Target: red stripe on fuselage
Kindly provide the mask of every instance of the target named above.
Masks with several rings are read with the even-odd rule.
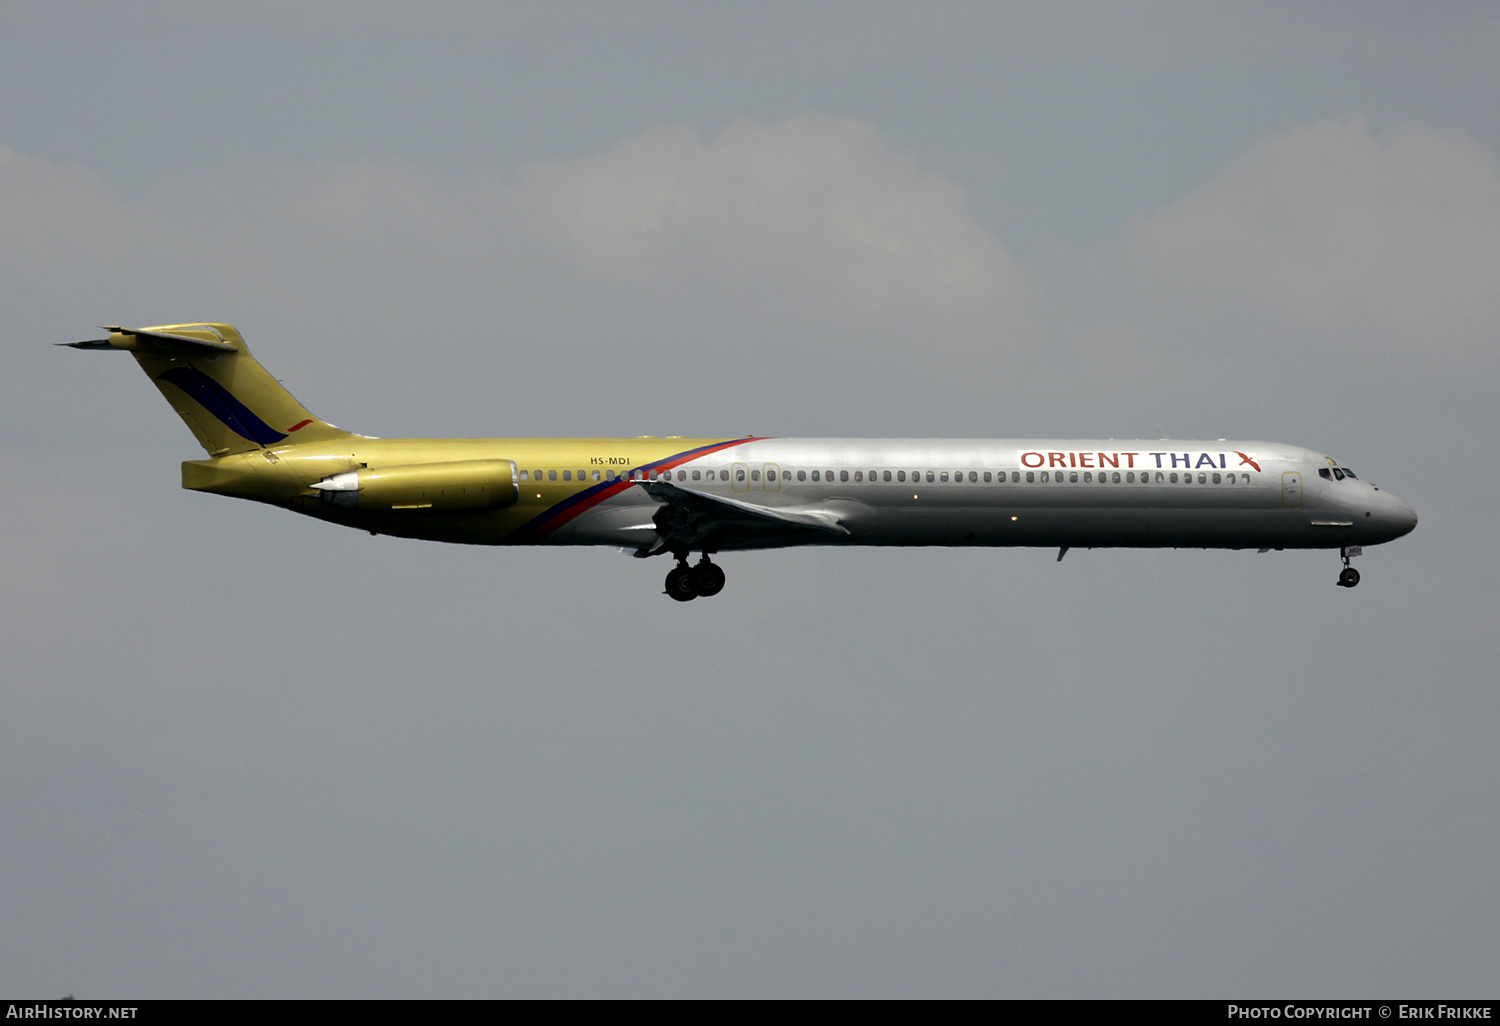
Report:
[[[508,535],[505,541],[515,543],[536,543],[605,500],[623,493],[626,489],[636,486],[631,478],[620,478],[610,482],[604,482],[577,493],[552,506]],[[657,471],[664,472],[703,456],[751,441],[764,441],[759,437],[735,439],[676,454],[665,459],[636,468],[633,473]]]
[[[312,418],[307,418],[286,430],[290,433],[295,432],[308,425],[314,422]]]

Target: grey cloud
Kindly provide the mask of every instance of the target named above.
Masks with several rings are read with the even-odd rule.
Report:
[[[1406,123],[1375,134],[1363,117],[1300,126],[1254,144],[1219,177],[1165,209],[1133,221],[1122,259],[1132,304],[1201,323],[1206,317],[1273,318],[1333,345],[1346,357],[1411,352],[1449,365],[1468,366],[1493,359],[1500,322],[1500,176],[1495,154],[1462,132]]]
[[[658,18],[610,57],[607,71],[554,48],[511,77],[430,92],[391,56],[410,56],[405,33],[386,49],[349,37],[333,84],[286,57],[297,39],[261,36],[234,53],[240,68],[261,67],[231,129],[213,137],[231,93],[130,92],[92,125],[159,144],[129,149],[144,187],[117,193],[119,169],[25,151],[0,161],[0,297],[10,323],[1,462],[9,490],[0,637],[0,984],[15,993],[398,995],[735,994],[1207,995],[1482,991],[1493,978],[1496,843],[1494,484],[1485,473],[1455,473],[1445,454],[1452,439],[1494,435],[1493,365],[1483,361],[1484,306],[1456,251],[1483,265],[1490,166],[1468,133],[1319,121],[1331,102],[1302,76],[1299,102],[1317,112],[1243,114],[1264,104],[1266,73],[1208,83],[1166,65],[1186,50],[1215,65],[1231,47],[1151,46],[1144,20],[1128,56],[1160,73],[1155,92],[1100,70],[1113,35],[1083,7],[1025,41],[1039,62],[987,78],[1003,58],[1005,26],[993,34],[958,32],[927,8],[903,8],[882,46],[847,52],[864,7],[837,8],[804,53],[837,90],[762,103],[705,72],[714,23],[676,45],[701,61],[661,74]],[[657,565],[600,551],[473,550],[367,536],[177,488],[176,460],[200,454],[128,360],[50,349],[89,319],[225,317],[320,414],[377,433],[1187,433],[1233,424],[1332,450],[1412,501],[1424,517],[1413,537],[1371,552],[1349,594],[1334,587],[1331,553],[791,551],[738,556],[719,604],[667,603]],[[1013,220],[970,212],[1035,208],[1046,231],[1088,204],[1119,235],[1118,245],[1085,248],[1084,271],[1048,255],[1017,261]],[[497,95],[530,112],[494,131],[526,126],[536,151],[569,158],[499,169],[439,163],[474,140]],[[1322,346],[1338,369],[1358,365],[1371,393],[1307,383],[1298,350]],[[1166,176],[1173,201],[1131,227],[1123,179]],[[1380,259],[1358,265],[1384,287],[1374,291],[1323,266],[1347,231]],[[748,82],[797,28],[756,10],[760,47],[743,60]],[[397,138],[386,101],[408,95],[427,134]],[[496,37],[478,38],[464,68],[506,69]],[[329,94],[349,107],[296,123],[275,116]],[[407,67],[457,69],[447,39]],[[1230,171],[1186,172],[1162,140]],[[723,91],[692,112],[642,101]],[[206,134],[234,154],[184,165]],[[1278,355],[1247,381],[1243,345]],[[550,40],[572,40],[578,8],[562,8]],[[172,38],[178,52],[217,55],[213,39]],[[1453,274],[1401,263],[1408,243]],[[1086,59],[1069,62],[1058,47],[1085,29]],[[902,38],[919,21],[933,50],[921,57]],[[990,171],[1011,154],[1029,186]],[[1078,357],[1112,347],[1117,374]],[[48,125],[69,126],[61,101],[39,107]],[[1350,361],[1350,353],[1415,352],[1411,359]],[[1151,151],[1158,164],[1123,157],[1117,143]],[[1467,197],[1467,225],[1438,196]],[[91,152],[72,127],[61,152]]]

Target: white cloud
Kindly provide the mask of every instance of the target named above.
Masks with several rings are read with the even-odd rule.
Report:
[[[771,125],[738,118],[707,143],[689,126],[654,128],[594,157],[533,165],[524,170],[508,198],[532,232],[582,270],[605,279],[675,297],[705,290],[743,302],[825,304],[860,326],[899,315],[960,346],[1002,337],[1015,344],[1030,336],[1036,292],[1026,272],[968,212],[965,195],[952,182],[892,149],[872,124],[808,113]]]
[[[1375,134],[1364,119],[1352,117],[1298,127],[1258,142],[1215,180],[1162,211],[1133,222],[1120,273],[1138,317],[1157,322],[1215,323],[1233,332],[1244,322],[1294,331],[1299,346],[1324,347],[1343,356],[1406,354],[1462,364],[1493,355],[1500,326],[1500,179],[1494,154],[1462,133],[1406,124]]]

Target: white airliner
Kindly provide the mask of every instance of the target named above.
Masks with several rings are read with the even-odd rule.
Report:
[[[382,439],[353,434],[314,417],[252,358],[238,332],[227,324],[186,324],[137,329],[112,328],[109,338],[69,344],[78,349],[131,351],[211,457],[183,463],[183,487],[256,500],[374,533],[473,544],[610,545],[644,556],[671,553],[677,563],[666,579],[666,593],[680,602],[719,593],[726,578],[711,553],[802,545],[1056,547],[1059,561],[1073,547],[1338,548],[1344,565],[1336,583],[1352,589],[1361,577],[1349,562],[1364,546],[1398,539],[1417,525],[1413,508],[1323,454],[1295,446],[1255,441],[1044,439],[982,440],[736,438],[600,438]]]

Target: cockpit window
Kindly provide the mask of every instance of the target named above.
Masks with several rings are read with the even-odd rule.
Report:
[[[1336,480],[1343,480],[1344,476],[1345,476],[1344,471],[1339,468],[1333,468],[1333,473]]]
[[[1324,467],[1319,469],[1318,474],[1325,479],[1332,480],[1332,474],[1329,468]]]
[[[1347,468],[1342,468],[1345,476],[1352,479],[1357,479],[1357,477],[1352,471]]]

